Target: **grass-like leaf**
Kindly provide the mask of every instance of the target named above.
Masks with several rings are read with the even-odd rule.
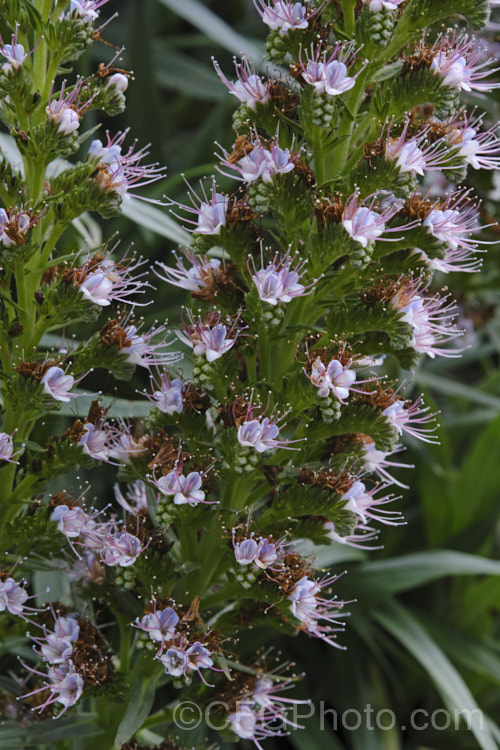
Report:
[[[158,1],[199,29],[207,36],[224,48],[237,55],[246,55],[257,63],[261,62],[264,50],[260,45],[250,41],[236,32],[223,20],[209,9],[205,5],[197,0],[160,0]]]
[[[384,596],[409,590],[447,576],[472,575],[500,575],[500,561],[450,550],[441,549],[416,553],[375,562],[364,563],[349,572],[349,589],[356,592],[361,602],[370,598]]]
[[[469,722],[470,728],[482,750],[498,750],[498,746],[484,717],[467,685],[450,661],[414,615],[403,606],[395,602],[389,602],[383,608],[372,613],[375,620],[405,647],[427,672],[454,718],[460,711],[462,718]]]

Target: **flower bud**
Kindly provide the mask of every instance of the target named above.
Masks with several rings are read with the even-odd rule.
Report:
[[[114,88],[118,92],[123,93],[127,90],[128,86],[128,78],[123,74],[119,73],[115,73],[111,75],[107,81],[107,88]]]

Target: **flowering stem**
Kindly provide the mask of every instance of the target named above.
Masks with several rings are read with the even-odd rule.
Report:
[[[201,543],[197,547],[199,559],[203,567],[197,570],[189,590],[203,598],[210,589],[211,585],[219,578],[224,569],[221,564],[226,555],[226,549],[221,547],[218,535],[220,531],[220,525],[215,513],[211,524]],[[253,479],[238,475],[233,472],[229,476],[222,495],[221,503],[224,507],[239,510],[244,508],[253,485]]]
[[[238,594],[240,590],[240,584],[238,583],[225,585],[223,589],[204,599],[204,606],[208,609],[210,609],[221,602],[225,602]]]
[[[22,442],[27,439],[34,425],[34,420],[27,420],[22,418],[27,414],[19,409],[19,405],[12,405],[9,398],[5,395],[3,419],[2,429],[9,434],[13,432],[17,429],[16,436],[18,440]],[[0,470],[0,486],[7,492],[2,496],[10,510],[11,494],[16,474],[18,468],[16,463],[9,463]],[[0,516],[0,530],[8,519],[10,521],[13,516],[9,510],[9,517],[4,511]],[[14,513],[17,513],[17,506]],[[0,509],[2,504],[0,501]]]
[[[8,521],[6,507],[10,510],[11,492],[14,482],[17,466],[16,464],[9,463],[0,470],[0,481],[3,488],[7,490],[7,494],[4,498],[6,502],[0,504],[3,509],[0,515],[0,531]]]
[[[37,48],[33,54],[33,90],[41,93],[44,89],[46,80],[47,64],[47,45],[44,37],[43,36]],[[32,117],[34,124],[38,124],[45,116],[43,109],[39,107]],[[44,0],[44,5],[46,4]]]
[[[46,21],[49,19],[53,5],[52,0],[42,0],[36,4],[39,10],[41,16],[44,21]]]
[[[168,721],[168,716],[164,710],[162,710],[150,715],[144,722],[141,727],[141,731],[153,727],[157,726],[164,723]]]
[[[271,352],[269,332],[267,328],[264,326],[259,334],[259,346],[260,368],[261,379],[269,383],[272,381]]]
[[[192,523],[192,521],[188,514],[180,513],[179,516],[179,521],[177,525],[177,535],[180,543],[183,560],[193,561],[197,560],[198,551],[197,547],[196,530]]]
[[[115,216],[124,198],[163,175],[162,167],[141,164],[145,149],[122,151],[126,131],[93,142],[80,164],[53,171],[49,164],[75,155],[86,135],[78,132],[83,114],[91,108],[117,114],[124,109],[128,72],[105,67],[54,94],[57,76],[101,34],[94,23],[105,1],[32,0],[38,12],[34,30],[12,18],[12,46],[2,45],[1,84],[11,99],[1,118],[16,135],[25,177],[5,163],[0,241],[5,247],[0,293],[4,303],[0,348],[3,408],[0,443],[0,522],[17,528],[5,547],[6,559],[16,561],[37,541],[38,552],[48,549],[57,568],[81,584],[57,630],[69,637],[62,656],[49,641],[47,619],[40,624],[46,646],[37,652],[48,669],[50,699],[70,709],[81,698],[93,706],[98,733],[91,750],[155,740],[139,729],[172,723],[177,700],[146,718],[154,700],[158,706],[185,682],[188,697],[205,705],[209,685],[201,670],[213,668],[214,698],[227,695],[225,658],[245,625],[260,624],[266,615],[331,643],[333,612],[341,603],[322,598],[335,577],[316,578],[312,560],[303,556],[293,537],[324,543],[326,536],[360,547],[377,533],[364,523],[364,516],[396,525],[400,513],[376,509],[393,495],[375,498],[360,479],[400,463],[385,461],[402,429],[431,443],[433,417],[419,399],[412,406],[369,367],[379,365],[379,349],[412,364],[420,352],[446,354],[435,344],[451,339],[446,326],[453,305],[423,296],[438,240],[456,232],[466,259],[475,212],[467,189],[442,203],[465,208],[463,222],[416,194],[404,205],[424,167],[454,169],[461,159],[446,125],[442,143],[425,143],[431,123],[406,122],[405,113],[428,85],[431,99],[451,59],[426,48],[425,66],[398,63],[379,72],[434,15],[418,0],[396,3],[343,0],[326,4],[265,0],[256,4],[273,26],[286,19],[286,28],[274,29],[267,43],[276,64],[294,58],[289,77],[262,76],[249,62],[237,63],[238,83],[229,83],[216,64],[218,74],[242,105],[234,118],[238,136],[232,156],[223,149],[225,168],[232,167],[248,187],[230,196],[216,187],[190,192],[189,219],[194,246],[183,254],[193,267],[161,265],[164,280],[192,292],[197,303],[215,306],[206,316],[191,309],[184,329],[192,344],[194,364],[190,382],[176,365],[182,354],[164,350],[166,325],[147,330],[122,308],[150,288],[143,260],[127,253],[119,260],[105,242],[99,249],[57,252],[57,243],[70,222],[88,211]],[[94,400],[87,415],[74,385],[97,367],[126,381],[136,364],[150,370],[155,388],[143,392],[156,406],[140,427]],[[291,682],[279,667],[266,680],[234,681],[233,731],[258,746],[287,714],[268,680]],[[67,477],[54,489],[51,479],[96,462],[122,467],[114,491],[125,516],[87,506],[92,495],[74,497],[58,488],[75,484]],[[61,402],[74,405],[74,421],[32,458],[23,454],[37,417],[46,431]],[[43,334],[85,320],[85,328],[110,311],[117,316],[72,347],[39,347]],[[473,146],[489,166],[500,164],[500,149],[490,130]],[[102,682],[91,645],[102,661],[104,680],[120,672],[116,697],[86,691]],[[1,580],[0,605],[22,606],[18,582]],[[258,678],[267,674],[265,650],[251,666],[241,665],[237,652],[229,666]],[[463,72],[480,92],[486,83],[472,56]],[[217,235],[231,263],[208,255]],[[75,621],[82,600],[93,601],[84,627]],[[56,534],[65,536],[80,559],[69,562]],[[450,28],[440,44],[468,51]],[[111,610],[113,627],[108,646],[99,630]],[[60,744],[77,747],[70,725]],[[384,113],[392,100],[391,137]],[[423,253],[407,260],[415,240]],[[141,629],[142,653],[135,653],[137,629]],[[270,573],[258,584],[259,571],[267,568]],[[147,472],[161,467],[161,480]],[[90,647],[87,664],[80,644]]]
[[[56,75],[59,64],[59,59],[55,57],[51,57],[50,60],[47,72],[45,85],[42,94],[43,99],[46,100],[48,99],[51,89],[53,85],[53,81]]]
[[[36,323],[33,329],[33,333],[30,345],[34,347],[38,345],[42,337],[47,330],[50,326],[50,322],[43,317],[40,317]]]
[[[342,4],[344,20],[344,29],[346,33],[350,37],[354,37],[355,33],[355,12],[356,0],[343,0]]]
[[[27,266],[22,259],[15,262],[14,266],[17,296],[17,302],[19,309],[19,317],[24,329],[19,344],[21,347],[25,346],[25,354],[28,355],[28,347],[33,338],[33,332],[35,321],[35,310],[32,301],[32,296],[30,292],[29,280],[30,276]]]
[[[246,355],[246,359],[247,377],[250,382],[256,382],[257,378],[257,352],[256,347],[248,351]]]
[[[380,57],[375,58],[378,65],[383,64],[395,56],[404,45],[408,42],[408,38],[411,31],[410,14],[408,6],[404,15],[400,19],[397,26],[391,43],[384,49],[382,46]],[[409,5],[412,5],[411,1]]]
[[[130,662],[132,630],[128,618],[120,612],[116,610],[113,610],[119,626],[120,636],[120,672],[128,673],[130,669]]]
[[[32,178],[29,182],[30,195],[33,200],[39,201],[42,190],[45,177],[45,171],[46,167],[44,158],[41,158],[34,163],[33,167]],[[41,232],[41,223],[37,226],[38,232]]]
[[[343,169],[348,158],[353,127],[357,113],[365,95],[365,88],[369,73],[370,64],[365,69],[358,74],[355,85],[346,99],[346,110],[341,118],[339,127],[337,133],[338,145],[330,150],[326,162],[326,179],[330,180],[337,176]]]
[[[31,502],[31,491],[34,485],[37,483],[38,479],[34,474],[27,474],[16,487],[16,489],[10,494],[9,501],[10,508],[11,510],[13,502],[20,504]],[[10,509],[6,520],[10,520]]]
[[[323,132],[322,128],[317,126],[312,129],[311,138],[311,143],[313,155],[315,173],[315,177],[318,184],[323,184],[325,180],[325,174],[324,170],[325,166]]]
[[[24,111],[22,107],[16,105],[16,114],[19,121],[20,129],[26,132],[29,128],[29,118],[25,111]],[[7,200],[6,202],[7,206],[10,201],[11,200]]]
[[[65,229],[65,225],[61,222],[59,222],[54,224],[51,232],[45,243],[42,253],[39,260],[39,268],[44,269],[51,253],[60,237]]]
[[[222,505],[227,508],[234,508],[235,498],[236,492],[240,478],[236,473],[232,472],[228,476],[222,493],[221,502]]]

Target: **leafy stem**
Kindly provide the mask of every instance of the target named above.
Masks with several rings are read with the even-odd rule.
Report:
[[[356,0],[343,0],[342,5],[343,14],[344,18],[344,31],[348,37],[353,38],[355,34],[355,14]]]
[[[315,174],[315,178],[318,184],[323,184],[325,180],[325,165],[324,142],[323,130],[320,126],[316,126],[312,129],[311,136],[311,145],[313,153],[313,157]]]

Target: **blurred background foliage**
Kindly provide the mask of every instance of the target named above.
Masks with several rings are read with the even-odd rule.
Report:
[[[280,643],[285,657],[293,658],[308,676],[297,691],[340,712],[370,705],[376,710],[389,708],[397,714],[395,729],[332,729],[332,719],[327,717],[322,731],[318,716],[305,721],[307,732],[294,731],[288,740],[265,742],[266,749],[293,747],[302,750],[457,750],[480,747],[491,750],[500,746],[500,644],[498,640],[500,597],[499,525],[500,483],[500,397],[499,248],[493,244],[487,252],[483,273],[448,277],[451,292],[463,302],[467,349],[461,358],[424,361],[409,389],[424,392],[427,402],[441,411],[440,446],[411,445],[403,460],[416,466],[400,475],[412,488],[402,491],[407,527],[382,529],[383,549],[366,553],[336,545],[320,548],[320,563],[349,571],[336,586],[340,597],[355,597],[342,652],[303,636]],[[89,74],[101,62],[109,62],[122,44],[126,46],[115,65],[134,71],[135,80],[130,82],[126,114],[103,125],[113,131],[129,127],[141,145],[150,143],[152,159],[168,166],[168,177],[147,194],[186,202],[186,191],[181,172],[193,183],[213,171],[215,140],[227,147],[233,142],[231,116],[235,101],[217,79],[210,58],[214,54],[229,78],[233,74],[232,56],[244,51],[259,63],[263,58],[265,30],[250,0],[215,2],[191,0],[111,0],[105,10],[120,14],[101,34],[106,43],[94,45],[89,55],[80,60],[78,73]],[[131,243],[150,262],[167,261],[181,234],[166,219],[169,209],[134,202],[125,215],[102,226],[94,216],[87,223],[87,241],[94,245],[118,231],[123,247]],[[431,711],[441,707],[474,709],[478,704],[485,713],[484,725],[474,733],[462,728],[411,730],[409,716],[416,708]],[[160,283],[151,306],[140,310],[147,320],[177,320],[184,295]],[[140,371],[130,383],[120,384],[113,415],[138,416],[147,408],[134,391],[147,385],[147,376]],[[487,174],[475,188],[484,200],[483,218],[489,223],[499,217],[500,188]],[[103,505],[112,499],[112,478],[108,468],[91,472],[92,492]],[[65,416],[56,417],[37,438],[40,442],[65,428]],[[498,119],[499,103],[493,96],[478,103],[494,122]],[[243,647],[250,656],[268,635],[257,629]],[[102,381],[102,372],[86,384],[86,391],[115,387]],[[53,486],[69,488],[67,477]],[[488,36],[496,52],[496,31]],[[87,335],[85,331],[74,330],[75,337]]]

